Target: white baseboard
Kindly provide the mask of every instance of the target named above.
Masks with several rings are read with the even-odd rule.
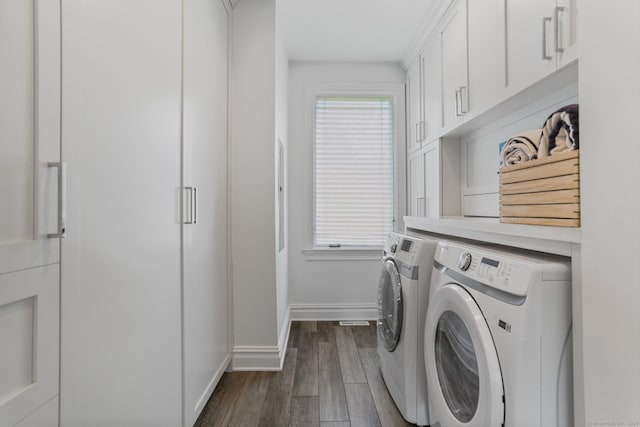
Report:
[[[231,363],[231,370],[236,371],[281,371],[284,363],[290,329],[291,321],[291,313],[290,308],[288,308],[279,333],[278,346],[234,346],[233,353],[233,359]]]
[[[220,366],[217,372],[216,372],[203,393],[199,399],[194,410],[194,412],[196,415],[201,413],[204,407],[210,398],[215,388],[220,380],[231,360],[231,355],[228,355],[225,360]]]
[[[233,351],[232,370],[235,371],[277,371],[281,370],[280,353],[280,349],[276,346],[235,346]]]
[[[291,320],[316,320],[325,321],[348,320],[373,320],[377,319],[377,304],[325,304],[321,305],[315,304],[290,304]]]
[[[287,311],[281,327],[277,346],[244,346],[236,345],[233,349],[233,358],[229,366],[231,371],[280,371],[283,365],[290,331],[291,321],[315,320],[324,321],[351,320],[377,320],[377,304],[291,304]]]

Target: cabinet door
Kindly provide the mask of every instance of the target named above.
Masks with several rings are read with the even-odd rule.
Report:
[[[440,140],[435,140],[421,149],[424,181],[424,216],[433,217],[437,217],[441,215],[441,206],[440,199],[441,195],[440,174]]]
[[[60,158],[60,30],[59,7],[54,1],[22,1],[0,0],[0,55],[2,59],[2,75],[0,82],[0,274],[59,262],[59,238],[47,238],[58,231],[58,167],[49,167],[49,162],[59,162]]]
[[[60,2],[43,0],[31,1],[0,0],[0,56],[2,60],[2,77],[0,83],[0,220],[0,426],[12,426],[29,417],[58,394],[59,362],[59,222],[58,184],[63,177],[59,172],[60,146]],[[41,418],[45,427],[57,426],[57,406]]]
[[[499,62],[499,8],[503,1],[500,0],[487,0],[483,1],[469,1],[467,5],[468,29],[468,65],[469,87],[469,110],[466,119],[479,114],[496,105],[498,100],[498,92],[499,74],[498,70]]]
[[[39,407],[55,397],[58,393],[59,351],[59,264],[56,264],[0,275],[0,359],[2,363],[0,367],[0,420],[1,426],[13,426],[23,419],[36,411]],[[52,427],[58,424],[57,407],[55,412],[46,417],[48,422],[41,427]]]
[[[182,2],[178,0],[112,0],[106,1],[62,0],[63,44],[63,156],[68,162],[69,223],[66,237],[62,243],[61,426],[178,426],[182,424],[181,275],[180,219]]]
[[[441,65],[442,89],[442,127],[445,132],[463,123],[464,119],[464,114],[468,107],[467,60],[467,33],[466,0],[459,0],[445,19],[444,24],[440,31],[442,61]]]
[[[504,0],[502,14],[505,31],[505,63],[503,78],[500,85],[503,98],[514,94],[536,82],[556,70],[556,57],[554,51],[553,19],[555,0]]]
[[[184,83],[183,184],[191,190],[184,191],[183,232],[183,317],[184,426],[193,425],[230,360],[230,346],[228,333],[227,244],[227,49],[227,13],[221,1],[192,0],[184,3]]]
[[[424,216],[424,199],[423,176],[422,154],[420,150],[409,155],[407,162],[407,176],[408,178],[407,193],[408,212],[409,216]]]
[[[421,148],[420,124],[421,120],[421,99],[420,86],[421,82],[420,71],[420,58],[418,57],[413,63],[407,71],[406,88],[406,92],[407,96],[406,103],[408,109],[407,114],[407,152],[411,153]]]
[[[426,46],[422,54],[424,65],[424,88],[423,92],[424,106],[424,140],[429,141],[439,136],[440,127],[441,105],[440,49],[440,45],[438,37],[434,37]]]
[[[556,41],[557,57],[557,64],[558,68],[564,67],[574,61],[578,58],[577,46],[578,22],[578,6],[579,0],[557,0],[557,8],[554,19],[557,19],[558,33],[558,40]]]

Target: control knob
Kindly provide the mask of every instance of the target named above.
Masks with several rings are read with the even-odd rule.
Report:
[[[463,271],[469,270],[468,269],[472,260],[472,256],[470,253],[466,252],[467,253],[461,253],[458,259],[457,266]]]
[[[397,244],[395,243],[390,246],[390,252],[393,254],[395,254],[397,250]]]

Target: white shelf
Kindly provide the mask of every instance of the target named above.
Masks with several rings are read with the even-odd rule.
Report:
[[[498,218],[446,217],[404,217],[406,231],[455,237],[496,244],[567,256],[571,256],[574,245],[581,243],[581,228],[575,228],[510,224],[499,223]]]

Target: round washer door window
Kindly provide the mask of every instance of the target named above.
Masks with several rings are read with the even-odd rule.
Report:
[[[451,412],[460,422],[467,423],[472,419],[477,410],[479,395],[479,379],[476,355],[472,340],[469,331],[460,317],[454,311],[446,311],[441,315],[436,329],[435,346],[435,360],[439,383],[446,402]]]
[[[432,296],[428,309],[425,330],[425,362],[428,390],[433,409],[430,415],[432,423],[445,426],[486,427],[501,426],[504,420],[504,409],[502,376],[497,353],[490,330],[480,309],[470,294],[459,284],[448,284],[437,289]]]
[[[378,293],[378,319],[377,324],[378,334],[382,343],[387,351],[393,352],[397,346],[399,341],[402,327],[403,307],[400,276],[397,268],[393,260],[389,259],[384,262],[379,284]]]

